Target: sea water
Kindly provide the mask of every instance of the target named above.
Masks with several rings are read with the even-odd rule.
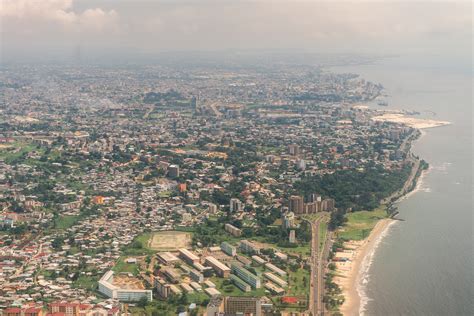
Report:
[[[420,117],[451,122],[453,125],[424,130],[423,136],[413,145],[413,152],[429,163],[431,167],[423,176],[416,190],[398,203],[401,221],[390,226],[373,255],[366,259],[370,262],[362,273],[358,287],[362,299],[360,313],[366,315],[474,315],[473,241],[472,172],[473,163],[472,152],[472,69],[470,65],[462,65],[452,61],[406,56],[383,59],[375,64],[346,67],[337,67],[331,71],[359,73],[365,79],[384,84],[388,96],[389,107],[378,107],[375,102],[371,107],[383,109],[406,109],[420,112]]]

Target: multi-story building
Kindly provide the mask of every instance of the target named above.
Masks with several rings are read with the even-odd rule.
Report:
[[[302,214],[304,211],[304,200],[302,196],[291,196],[290,199],[289,206],[289,210],[290,212],[294,212],[296,214]]]
[[[213,296],[215,297],[211,297],[209,302],[207,306],[205,315],[208,316],[218,316],[224,313],[224,298],[220,296]]]
[[[238,237],[239,237],[243,234],[242,233],[241,229],[238,228],[228,223],[226,224],[225,225],[225,230],[233,236]]]
[[[221,262],[215,258],[211,256],[209,256],[205,258],[205,260],[206,264],[210,266],[215,270],[217,275],[225,278],[229,276],[231,269]]]
[[[172,178],[178,178],[180,175],[180,170],[178,165],[169,165],[168,170],[168,176]]]
[[[235,198],[231,198],[230,201],[230,211],[233,212],[239,212],[243,210],[243,204],[239,199]]]
[[[283,215],[283,222],[282,220],[283,229],[287,229],[295,227],[295,214],[292,212],[288,212]]]
[[[271,281],[275,283],[281,287],[287,287],[288,285],[288,283],[279,277],[274,274],[269,272],[265,272],[264,274],[263,272],[263,276]]]
[[[272,293],[276,295],[283,295],[285,292],[286,291],[282,288],[277,286],[270,282],[265,282],[264,287],[264,288],[268,290]]]
[[[239,297],[235,296],[229,297],[224,297],[216,296],[212,297],[207,307],[205,315],[208,316],[235,315],[243,315],[262,316],[264,311],[270,312],[273,306],[268,300],[264,298],[250,297]]]
[[[281,269],[269,262],[268,261],[265,265],[265,267],[274,272],[280,275],[281,276],[286,277],[287,273]]]
[[[236,287],[237,287],[244,292],[248,292],[251,291],[251,286],[245,282],[235,275],[231,273],[230,278]]]
[[[289,242],[292,243],[296,243],[296,234],[295,230],[291,230],[289,233]]]
[[[124,285],[119,286],[114,284],[114,271],[108,271],[99,281],[98,291],[110,298],[116,299],[123,302],[128,302],[139,301],[142,297],[146,297],[150,302],[152,299],[152,291],[150,290],[142,289],[134,287],[124,287]]]
[[[181,248],[180,250],[179,248],[179,256],[186,262],[191,265],[192,265],[199,262],[199,257],[194,254],[186,249],[185,248]]]
[[[178,262],[179,260],[176,256],[169,252],[165,252],[163,253],[158,253],[157,256],[158,260],[163,263],[167,265],[169,265]]]
[[[300,154],[300,146],[296,144],[292,144],[288,145],[288,153],[291,155],[296,156]]]
[[[204,277],[203,274],[198,271],[194,269],[191,269],[189,273],[191,279],[196,282],[201,283],[204,281]]]
[[[322,211],[326,211],[330,212],[334,211],[335,207],[335,200],[333,199],[323,199],[321,207]]]
[[[44,315],[42,308],[42,307],[27,306],[25,307],[21,306],[23,307],[11,307],[3,309],[0,309],[0,316],[40,316]]]
[[[217,205],[213,203],[209,203],[208,206],[209,213],[213,214],[217,212]]]
[[[251,257],[253,262],[254,262],[258,265],[263,265],[266,261],[262,258],[258,256],[254,255]]]
[[[235,263],[234,262],[231,266],[231,270],[233,274],[234,274],[240,278],[245,282],[251,286],[252,288],[257,289],[261,287],[261,282],[259,277],[253,274],[249,271]]]
[[[247,240],[242,240],[241,242],[240,240],[239,246],[240,250],[245,253],[256,254],[260,254],[261,249],[258,246]]]
[[[233,257],[237,254],[237,250],[236,247],[233,246],[226,242],[222,242],[220,246],[221,250],[228,255]]]
[[[82,304],[78,302],[55,302],[49,304],[48,307],[49,312],[52,314],[58,313],[62,314],[66,316],[76,316],[82,314],[84,314],[93,307],[87,304]]]
[[[261,316],[262,312],[261,302],[260,298],[252,297],[237,297],[231,296],[233,297],[226,297],[224,304],[224,313],[231,315],[237,315],[237,314]]]

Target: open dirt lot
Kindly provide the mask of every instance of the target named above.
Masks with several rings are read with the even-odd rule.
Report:
[[[144,287],[143,283],[138,279],[134,277],[130,277],[125,275],[116,275],[118,276],[114,276],[114,280],[113,284],[121,288],[126,289],[142,290]]]
[[[158,232],[153,234],[149,241],[149,248],[159,251],[171,251],[176,250],[182,248],[187,248],[191,243],[192,238],[192,234],[187,232],[171,231],[167,231],[165,232]]]

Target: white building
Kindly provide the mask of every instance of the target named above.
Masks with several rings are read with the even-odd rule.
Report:
[[[99,280],[98,285],[99,292],[110,298],[116,299],[122,302],[128,302],[139,301],[142,297],[146,297],[150,302],[152,299],[152,291],[143,289],[122,288],[114,284],[114,271],[109,271]]]

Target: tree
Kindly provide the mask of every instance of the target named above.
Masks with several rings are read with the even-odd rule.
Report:
[[[142,296],[137,303],[137,306],[143,308],[145,308],[147,306],[148,302],[148,297],[144,296]]]
[[[62,246],[64,243],[64,238],[63,238],[59,236],[57,237],[51,242],[51,246],[56,250],[59,250]]]

